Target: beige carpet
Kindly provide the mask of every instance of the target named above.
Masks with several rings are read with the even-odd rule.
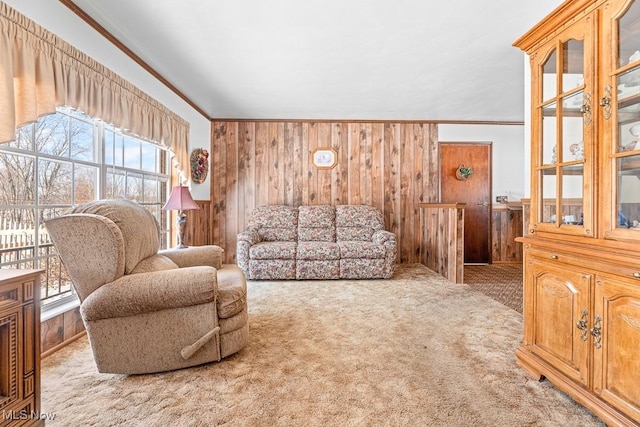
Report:
[[[249,282],[249,300],[251,337],[249,347],[222,362],[163,374],[132,376],[98,374],[85,337],[42,361],[42,411],[57,414],[47,426],[377,426],[604,426],[593,415],[548,383],[531,379],[516,364],[514,352],[521,338],[522,315],[465,285],[453,285],[420,265],[402,266],[392,280],[352,281]]]

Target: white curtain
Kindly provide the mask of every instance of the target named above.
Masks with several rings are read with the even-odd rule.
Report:
[[[188,146],[189,124],[176,114],[113,72],[0,1],[0,143],[14,140],[16,127],[37,120],[39,116],[54,113],[57,106],[69,106],[142,137],[165,145],[175,154],[174,160],[182,171],[189,171],[189,157]]]

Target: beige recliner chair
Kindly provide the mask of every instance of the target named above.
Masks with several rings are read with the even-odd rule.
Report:
[[[47,221],[46,225],[56,249],[70,276],[81,303],[80,309],[99,372],[107,373],[139,374],[171,370],[219,360],[242,349],[248,342],[248,320],[245,277],[236,265],[221,265],[222,249],[216,246],[205,246],[159,251],[159,227],[155,218],[142,205],[126,200],[102,200],[77,206],[71,213]]]

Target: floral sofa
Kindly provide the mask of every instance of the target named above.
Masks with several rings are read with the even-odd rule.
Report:
[[[389,278],[393,275],[397,254],[396,235],[385,230],[381,212],[377,208],[366,205],[343,205],[333,206],[325,205],[296,207],[276,205],[258,207],[252,213],[245,231],[237,236],[237,264],[249,280],[261,279],[341,279]]]

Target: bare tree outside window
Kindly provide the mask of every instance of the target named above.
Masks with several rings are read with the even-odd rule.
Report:
[[[126,198],[144,204],[156,217],[167,234],[167,214],[160,209],[166,198],[169,177],[167,151],[159,145],[125,134],[109,125],[70,109],[59,109],[57,113],[42,117],[36,122],[17,128],[15,141],[0,145],[0,257],[0,267],[13,268],[41,268],[45,270],[42,279],[42,293],[43,305],[73,295],[71,283],[57,255],[44,226],[44,220],[63,214],[77,204],[104,198]],[[163,234],[163,243],[168,240]]]

